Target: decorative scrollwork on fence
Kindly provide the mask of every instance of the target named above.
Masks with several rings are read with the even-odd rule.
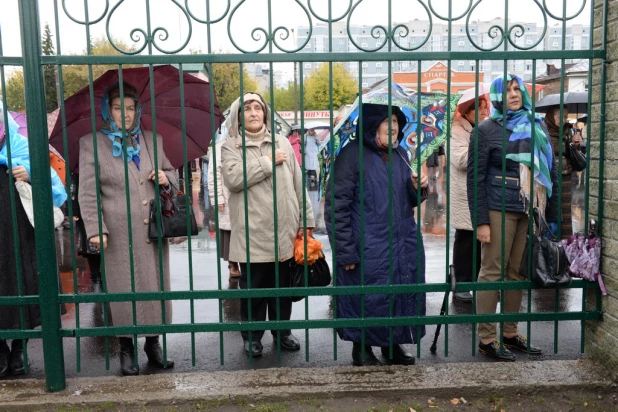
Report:
[[[169,32],[167,28],[163,27],[158,27],[151,29],[150,21],[151,21],[149,2],[147,2],[146,14],[147,24],[147,28],[135,28],[130,31],[130,39],[137,44],[141,43],[141,46],[137,47],[134,51],[122,49],[114,40],[111,35],[110,28],[112,18],[114,14],[126,0],[119,0],[116,4],[110,11],[107,17],[106,26],[106,31],[108,40],[113,47],[121,53],[128,55],[135,55],[140,53],[148,47],[151,54],[152,52],[152,47],[164,54],[176,54],[183,50],[188,44],[191,38],[192,32],[192,24],[191,17],[179,2],[175,0],[168,0],[172,3],[177,6],[184,16],[188,25],[188,30],[185,41],[178,48],[170,50],[162,47],[158,42],[166,42],[169,38]]]
[[[288,25],[275,25],[272,20],[273,0],[263,0],[262,6],[256,1],[239,0],[207,0],[201,2],[197,0],[168,0],[180,10],[188,26],[188,32],[178,48],[171,50],[162,45],[169,39],[171,27],[150,28],[150,1],[146,1],[147,26],[134,28],[130,32],[130,39],[136,45],[135,50],[125,50],[113,40],[110,31],[112,17],[126,0],[117,0],[113,6],[106,0],[104,10],[91,19],[86,8],[83,19],[76,17],[74,10],[69,10],[66,0],[62,0],[62,8],[70,20],[81,25],[92,26],[106,18],[107,38],[116,50],[127,55],[138,54],[146,50],[151,54],[154,49],[166,54],[181,53],[190,42],[194,23],[207,25],[209,29],[217,23],[226,23],[228,39],[239,53],[255,53],[279,51],[286,53],[295,53],[301,51],[311,42],[314,31],[314,21],[329,25],[345,21],[348,41],[362,52],[379,52],[394,46],[398,50],[407,52],[427,49],[426,45],[432,37],[436,20],[464,25],[467,38],[472,47],[479,51],[491,51],[501,49],[531,50],[536,48],[543,41],[548,30],[548,17],[564,24],[582,14],[589,2],[581,0],[577,10],[568,15],[566,8],[559,13],[550,9],[547,0],[526,0],[533,3],[533,8],[541,13],[542,25],[538,25],[534,39],[523,40],[527,33],[525,24],[508,21],[492,25],[482,33],[474,28],[479,26],[474,22],[473,15],[483,6],[496,8],[496,1],[475,0],[459,1],[454,8],[455,0],[446,1],[447,7],[438,8],[435,0],[416,0],[416,18],[426,19],[428,26],[427,34],[415,35],[414,42],[405,40],[411,35],[412,29],[410,24],[395,20],[402,17],[400,10],[392,10],[393,5],[376,2],[376,7],[388,7],[388,22],[377,22],[369,28],[369,35],[376,41],[375,48],[361,42],[354,31],[353,18],[359,14],[360,6],[367,0],[341,0],[334,5],[334,1],[316,8],[316,0],[293,0],[277,6],[286,8],[285,15],[303,15],[306,19],[307,32],[300,44],[288,45],[295,28]],[[267,24],[244,27],[240,30],[233,24],[240,11],[254,13],[257,7],[265,7],[267,14]],[[205,6],[205,14],[196,12],[193,1]],[[216,16],[211,15],[214,1],[217,6]],[[248,33],[246,39],[240,39],[242,32]],[[245,47],[252,42],[256,47]],[[482,38],[490,38],[488,43]],[[294,20],[298,25],[298,17]]]
[[[241,7],[248,0],[240,0],[238,4],[234,7],[229,15],[227,27],[229,39],[236,49],[244,53],[259,53],[265,50],[269,45],[275,47],[282,52],[293,53],[300,51],[308,44],[311,39],[311,31],[312,23],[311,16],[306,6],[299,0],[293,0],[300,7],[307,17],[310,31],[305,42],[300,46],[289,49],[280,44],[278,40],[286,41],[290,37],[290,28],[283,26],[278,26],[273,29],[271,23],[271,15],[268,16],[269,24],[268,29],[261,27],[255,27],[251,32],[251,38],[256,42],[262,42],[255,50],[246,50],[240,46],[238,42],[234,37],[232,24],[235,15]],[[270,15],[270,3],[268,9]]]

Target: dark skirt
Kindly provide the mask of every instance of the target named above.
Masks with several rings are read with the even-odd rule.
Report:
[[[21,291],[22,296],[39,294],[36,261],[36,254],[34,230],[28,219],[23,207],[17,190],[10,184],[6,166],[0,164],[0,232],[4,238],[0,244],[0,296],[18,296],[18,274],[21,279],[22,286]],[[21,329],[20,312],[19,306],[0,306],[0,329]],[[32,329],[40,326],[40,311],[38,305],[25,305],[24,310],[24,329]],[[11,189],[14,193],[17,222],[17,229],[20,258],[21,273],[17,274],[17,265],[18,259],[16,259],[10,196]]]
[[[225,261],[229,261],[230,244],[231,236],[231,231],[220,229],[219,233],[220,235],[220,258],[224,259]]]

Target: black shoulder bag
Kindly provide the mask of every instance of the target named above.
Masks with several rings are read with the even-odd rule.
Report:
[[[532,247],[531,280],[541,286],[551,288],[570,285],[571,281],[569,269],[570,264],[567,259],[566,254],[561,242],[557,241],[539,210],[535,208],[534,217],[536,225],[539,233],[530,235],[527,240],[526,247],[522,259],[519,272],[522,277],[528,278],[529,256],[529,251]],[[552,239],[545,237],[542,232],[543,228],[546,228]]]
[[[190,197],[178,190],[170,183],[171,187],[169,192],[162,190],[160,192],[161,197],[160,201],[162,209],[160,214],[158,213],[156,199],[150,200],[150,205],[148,235],[149,240],[158,240],[158,217],[161,216],[161,237],[165,239],[169,238],[186,237],[189,233],[193,236],[198,235],[198,229],[194,213],[190,203]],[[190,227],[187,226],[187,214],[189,214],[189,219]]]

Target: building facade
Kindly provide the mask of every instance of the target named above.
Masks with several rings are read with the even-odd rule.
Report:
[[[429,36],[430,24],[428,20],[415,19],[404,24],[408,29],[407,36],[403,37],[396,33],[397,42],[403,47],[410,48],[419,47],[414,51],[425,52],[442,52],[446,51],[465,52],[494,48],[499,40],[491,38],[488,34],[494,26],[505,27],[504,19],[470,22],[466,31],[466,24],[452,24],[452,35],[449,42],[448,24],[434,21]],[[312,28],[310,39],[300,53],[322,53],[330,50],[334,53],[354,52],[359,51],[354,42],[364,50],[387,51],[383,34],[377,38],[372,37],[372,26],[351,25],[349,31],[354,43],[350,39],[345,21],[332,24],[332,50],[328,42],[328,25],[318,24]],[[518,47],[533,50],[563,50],[561,26],[548,27],[544,38],[541,38],[543,26],[535,23],[520,23],[523,30],[513,30],[511,37]],[[388,62],[367,61],[362,63],[360,68],[358,62],[345,62],[346,68],[357,81],[362,72],[362,87],[368,87],[388,76]],[[590,31],[589,26],[573,25],[566,28],[564,47],[568,50],[576,50],[588,47]],[[507,62],[507,72],[516,73],[527,79],[544,72],[545,64],[538,64],[534,74],[532,60],[513,60]],[[504,62],[500,60],[495,61],[487,60],[479,62],[478,72],[483,74],[484,80],[488,83],[504,73]],[[413,61],[402,60],[391,63],[392,73],[405,72],[418,72],[417,63]],[[451,69],[460,72],[475,72],[477,69],[475,60],[452,60]],[[305,43],[310,33],[309,28],[300,26],[296,31],[297,48]],[[303,77],[307,77],[317,68],[320,63],[303,62]],[[427,70],[436,62],[422,62],[421,73]],[[404,51],[393,43],[391,51]],[[555,64],[553,60],[545,60],[541,63]],[[508,26],[513,27],[516,23],[510,22]],[[503,50],[503,44],[498,49]],[[508,49],[514,49],[510,44]]]

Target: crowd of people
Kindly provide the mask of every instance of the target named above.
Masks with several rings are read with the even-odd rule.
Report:
[[[458,282],[499,282],[504,249],[504,280],[523,280],[518,270],[523,256],[531,203],[543,214],[554,232],[560,224],[562,237],[571,234],[570,202],[572,169],[568,158],[558,159],[559,144],[571,144],[579,150],[583,139],[560,115],[560,108],[551,109],[543,121],[531,113],[531,98],[520,77],[510,76],[493,81],[490,94],[459,106],[449,139],[452,223],[456,230],[453,257]],[[211,202],[218,205],[220,257],[228,262],[229,273],[243,289],[290,288],[296,238],[312,236],[321,204],[318,186],[320,142],[311,130],[305,134],[296,125],[288,137],[276,135],[271,124],[270,107],[258,93],[246,93],[232,104],[226,123],[229,138],[212,144],[217,161],[208,161],[208,189]],[[93,281],[105,292],[146,292],[170,290],[169,241],[150,241],[148,234],[150,203],[156,192],[169,193],[178,188],[178,176],[165,154],[161,136],[140,128],[141,105],[137,90],[130,84],[113,84],[106,89],[100,108],[104,126],[93,136],[80,138],[78,183],[73,197],[79,254],[87,259]],[[428,196],[429,177],[413,170],[400,143],[409,120],[397,106],[363,104],[362,117],[363,130],[341,150],[325,194],[324,217],[333,253],[338,286],[412,285],[425,283],[425,249],[414,211]],[[418,343],[425,333],[425,326],[338,328],[339,338],[352,342],[353,365],[415,364],[415,357],[402,345]],[[20,255],[16,257],[12,235],[0,244],[0,263],[2,296],[18,296],[18,275],[22,280],[22,294],[38,295],[34,232],[20,202],[15,204]],[[425,293],[337,295],[337,317],[346,319],[426,315]],[[505,322],[502,332],[504,348],[499,348],[496,323],[479,323],[479,353],[501,361],[515,361],[514,350],[540,355],[541,349],[529,346],[514,322]],[[133,326],[133,312],[138,325],[172,324],[172,305],[170,301],[109,302],[110,323],[116,326]],[[291,297],[241,299],[241,321],[290,320],[294,301]],[[3,233],[13,233],[6,140],[14,138],[0,121],[0,228]],[[4,306],[0,314],[0,329],[31,329],[40,326],[39,306],[26,304],[21,325],[18,307]],[[24,374],[23,339],[0,343],[0,376]],[[119,336],[121,374],[138,375],[133,336]],[[150,364],[160,368],[174,367],[174,361],[164,358],[158,334],[146,334],[144,349]],[[244,351],[253,357],[262,356],[264,330],[241,331]],[[476,313],[495,313],[500,292],[485,290],[476,292]],[[302,346],[291,330],[272,330],[273,339],[283,350],[298,351]],[[522,301],[522,290],[504,291],[504,312],[519,312]],[[29,167],[12,159],[14,181],[30,181]],[[471,292],[455,293],[456,300],[472,301]],[[54,204],[59,207],[67,198],[55,195]],[[105,278],[101,279],[101,256],[104,252]],[[375,356],[373,347],[379,347],[384,361]],[[130,194],[130,217],[127,213],[127,190]],[[52,169],[53,184],[56,188],[58,177]],[[128,166],[129,178],[125,180],[124,163]],[[562,199],[556,199],[560,182]]]

